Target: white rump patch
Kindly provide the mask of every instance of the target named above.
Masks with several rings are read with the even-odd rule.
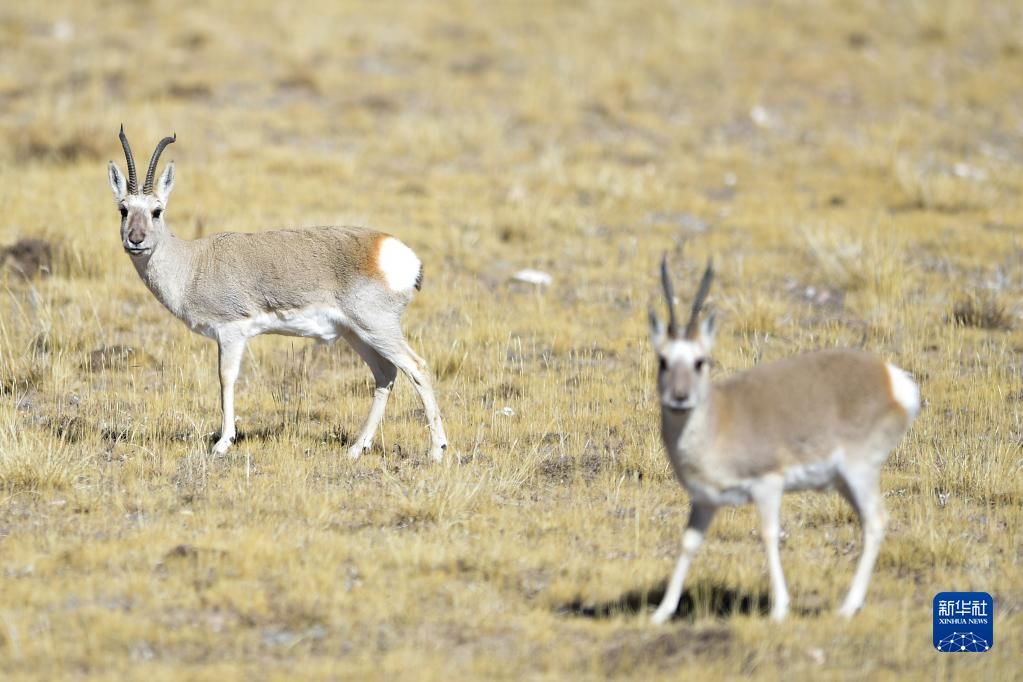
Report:
[[[894,365],[886,362],[886,367],[890,375],[891,387],[894,398],[906,411],[912,419],[918,414],[921,406],[919,388],[907,373]]]
[[[380,244],[377,264],[388,286],[394,291],[399,292],[411,289],[415,286],[421,270],[421,261],[411,249],[396,238],[390,237],[385,237]]]

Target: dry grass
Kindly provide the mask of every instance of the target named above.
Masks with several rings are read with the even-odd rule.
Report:
[[[992,292],[984,290],[970,292],[957,298],[952,311],[952,321],[960,325],[990,330],[1006,330],[1012,327],[1012,319],[1008,312],[1005,304]]]
[[[1013,678],[1023,644],[1020,329],[1023,145],[1019,135],[1023,61],[1018,5],[951,0],[905,3],[601,3],[87,3],[59,0],[0,7],[0,247],[37,235],[53,243],[52,276],[25,281],[5,270],[0,298],[0,672],[3,679],[587,678],[814,679]],[[860,541],[851,514],[836,496],[797,496],[785,502],[783,555],[796,613],[782,628],[765,621],[766,567],[749,508],[721,513],[693,570],[687,617],[658,630],[645,622],[674,558],[687,505],[660,447],[644,310],[657,293],[656,265],[666,248],[672,255],[681,294],[711,254],[718,268],[719,374],[812,348],[853,344],[882,353],[921,379],[925,410],[886,468],[883,483],[893,520],[863,613],[849,624],[832,616],[850,580]],[[250,345],[239,386],[240,443],[224,458],[206,454],[218,422],[214,349],[159,307],[121,252],[103,163],[121,155],[115,133],[123,120],[140,155],[166,133],[177,131],[178,181],[167,219],[180,236],[325,223],[362,223],[400,234],[426,261],[426,285],[406,316],[412,343],[433,365],[452,448],[441,466],[425,462],[427,435],[412,390],[400,381],[376,449],[354,464],[342,452],[370,406],[370,375],[350,350],[266,337]],[[930,647],[930,603],[937,590],[991,591],[998,608],[995,650],[980,657],[937,655]],[[553,285],[541,290],[508,283],[525,266],[553,273]],[[991,291],[990,298],[965,299],[963,291]]]

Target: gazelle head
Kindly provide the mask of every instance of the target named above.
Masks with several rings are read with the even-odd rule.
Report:
[[[165,147],[176,140],[176,135],[163,138],[157,146],[151,158],[143,187],[139,190],[134,158],[122,126],[119,136],[125,154],[128,173],[127,181],[114,161],[109,161],[108,170],[109,180],[121,217],[121,239],[123,248],[134,257],[149,256],[167,232],[163,216],[167,201],[174,185],[174,161],[168,164],[154,185],[154,177],[160,156]]]
[[[658,358],[658,397],[664,410],[675,412],[687,412],[698,406],[710,392],[710,352],[714,342],[715,322],[713,313],[700,323],[699,316],[708,294],[713,275],[712,264],[708,263],[692,306],[690,317],[684,329],[680,330],[676,317],[673,288],[668,271],[666,254],[661,263],[661,279],[670,317],[666,328],[652,308],[649,313],[652,343]]]

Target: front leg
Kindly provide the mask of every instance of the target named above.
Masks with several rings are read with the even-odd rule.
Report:
[[[682,595],[684,579],[693,558],[702,544],[706,532],[716,511],[715,507],[711,505],[692,502],[689,519],[682,538],[682,551],[670,580],[668,587],[660,605],[652,617],[652,623],[657,625],[662,624],[669,620],[676,610]]]
[[[221,391],[222,425],[219,439],[213,448],[213,454],[224,454],[230,447],[235,437],[234,392],[234,386],[238,376],[247,339],[243,336],[232,336],[218,339],[219,359],[219,372]]]
[[[767,557],[772,590],[771,620],[783,621],[788,613],[789,599],[780,558],[779,544],[780,538],[780,513],[784,491],[784,478],[780,475],[767,475],[757,482],[752,491],[752,495],[761,523],[761,531]]]

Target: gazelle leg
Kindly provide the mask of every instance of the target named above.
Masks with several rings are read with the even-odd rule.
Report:
[[[396,366],[359,338],[353,334],[347,334],[346,339],[367,364],[373,374],[375,382],[374,397],[369,413],[359,435],[348,450],[348,456],[352,459],[356,459],[365,451],[371,447],[375,434],[384,414],[387,402],[397,374]]]
[[[370,315],[364,315],[349,332],[378,354],[383,361],[389,362],[409,377],[421,399],[431,435],[430,457],[436,461],[440,461],[447,446],[447,441],[426,363],[411,348],[405,340],[400,324],[400,319],[397,315],[392,319],[375,319]]]
[[[842,484],[838,489],[857,512],[863,531],[863,548],[850,589],[839,611],[840,615],[848,618],[853,616],[863,605],[871,576],[885,532],[887,518],[879,488],[880,471],[871,466],[842,471]]]
[[[243,336],[231,336],[218,339],[219,361],[219,374],[221,390],[222,425],[219,439],[211,451],[216,454],[223,454],[230,448],[235,436],[234,393],[234,386],[239,374],[242,359],[247,339]]]
[[[682,539],[682,550],[664,596],[658,608],[651,618],[653,624],[662,624],[669,620],[676,610],[682,595],[684,580],[693,559],[702,544],[706,532],[716,511],[716,507],[693,502],[691,508],[690,515]]]
[[[757,508],[761,523],[761,532],[767,556],[772,592],[772,601],[771,618],[776,621],[781,621],[788,615],[789,599],[780,558],[779,544],[780,536],[780,512],[784,487],[784,479],[780,476],[767,476],[760,480],[752,491],[753,500]]]
[[[440,461],[448,445],[427,366],[424,360],[417,355],[409,346],[401,335],[396,341],[374,347],[378,352],[409,377],[419,395],[422,402],[431,436],[431,447],[429,455],[434,461]]]

